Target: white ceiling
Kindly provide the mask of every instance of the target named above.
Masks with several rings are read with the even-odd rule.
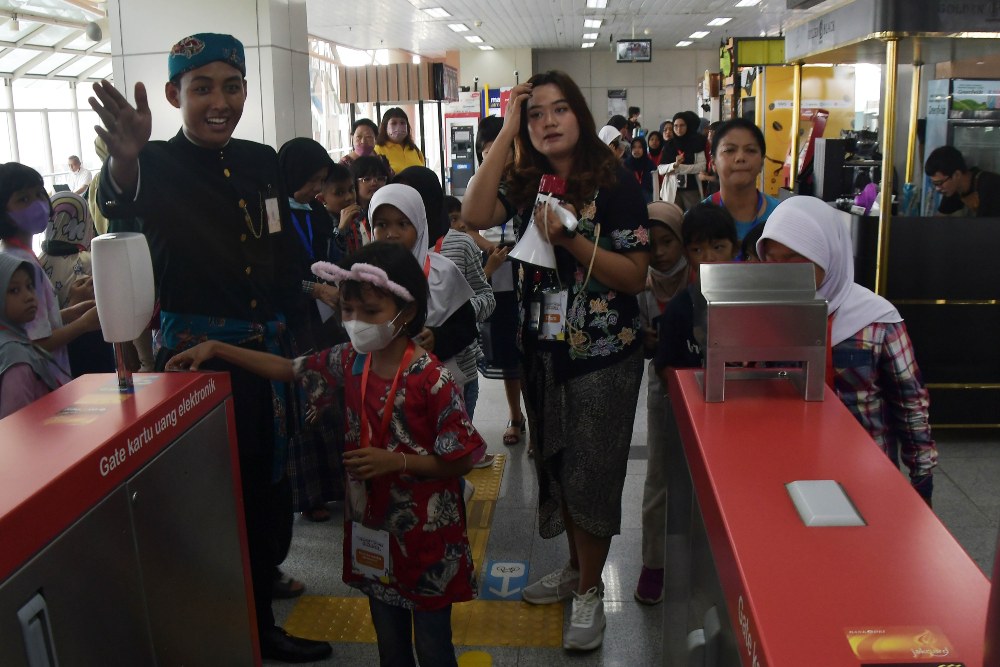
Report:
[[[606,9],[587,9],[587,0],[306,0],[308,33],[326,40],[359,49],[397,48],[428,57],[440,57],[448,50],[477,49],[464,37],[476,35],[493,48],[580,49],[586,33],[598,33],[595,48],[606,48],[613,39],[651,37],[655,49],[674,48],[678,40],[692,39],[692,48],[715,48],[727,36],[777,35],[790,24],[801,22],[852,0],[826,0],[809,10],[787,11],[786,0],[762,0],[756,7],[736,8],[737,0],[608,0]],[[110,51],[107,36],[96,42],[85,37],[87,23],[101,19],[105,13],[103,0],[0,0],[0,76],[80,80],[110,77]],[[440,6],[452,16],[436,19],[421,10]],[[705,25],[716,17],[727,17],[733,20],[718,28]],[[584,18],[602,19],[601,28],[584,28]],[[463,23],[470,30],[458,34],[447,27],[454,23]],[[690,39],[691,32],[709,30],[705,38]],[[10,19],[15,14],[19,17],[17,27]]]
[[[307,0],[308,27],[310,34],[330,41],[360,49],[399,48],[425,56],[441,56],[446,50],[479,48],[465,40],[464,36],[477,35],[493,48],[580,49],[584,33],[599,33],[595,48],[606,48],[611,40],[635,37],[652,39],[654,48],[674,48],[678,41],[687,39],[695,31],[708,30],[711,34],[701,39],[694,39],[690,48],[717,48],[722,39],[729,36],[777,35],[792,22],[798,23],[850,0],[825,0],[809,10],[786,10],[786,0],[763,0],[755,7],[736,8],[737,0],[608,0],[606,9],[587,9],[587,0],[368,0],[364,1],[332,0]],[[452,15],[447,18],[433,18],[422,10],[439,6]],[[584,18],[604,19],[600,29],[584,29]],[[708,21],[718,17],[729,17],[733,20],[720,27],[707,26]],[[457,33],[447,27],[452,23],[464,23],[469,32]]]
[[[104,19],[106,12],[99,4],[90,0],[0,0],[0,75],[18,79],[57,79],[75,81],[102,79],[111,75],[110,45],[107,33],[95,41],[86,35],[87,24]],[[108,32],[105,21],[103,33]]]

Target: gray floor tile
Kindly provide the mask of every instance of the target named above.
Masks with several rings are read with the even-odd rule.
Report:
[[[633,593],[641,567],[641,501],[647,461],[630,457],[622,503],[622,534],[614,538],[605,570],[607,630],[603,647],[587,654],[571,654],[559,648],[458,647],[457,653],[481,649],[492,656],[495,667],[628,666],[659,664],[663,606],[646,607],[635,602]],[[940,431],[935,432],[941,457],[933,504],[939,518],[985,573],[990,574],[1000,522],[1000,435],[992,431]],[[507,410],[501,381],[480,379],[480,398],[474,423],[488,443],[489,453],[505,453],[508,458],[487,550],[486,560],[525,560],[529,562],[529,583],[567,563],[568,552],[564,535],[547,541],[537,536],[537,481],[533,463],[526,455],[526,444],[510,447],[502,445],[502,433],[506,426]],[[357,595],[340,581],[342,527],[339,515],[327,524],[314,524],[297,518],[293,546],[283,569],[306,583],[310,594]],[[374,644],[339,644],[334,646],[334,658],[319,665],[377,665],[377,650]],[[645,379],[632,432],[632,447],[646,447]],[[276,601],[274,610],[280,623],[292,609],[295,601]]]

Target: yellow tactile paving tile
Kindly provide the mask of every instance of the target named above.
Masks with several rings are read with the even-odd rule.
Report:
[[[476,600],[454,605],[452,617],[453,641],[456,646],[499,646],[558,647],[562,645],[564,606],[559,604],[537,606],[524,603],[487,600]],[[376,639],[370,616],[367,597],[340,598],[315,596],[302,596],[283,626],[290,634],[310,639],[335,642],[375,643]]]

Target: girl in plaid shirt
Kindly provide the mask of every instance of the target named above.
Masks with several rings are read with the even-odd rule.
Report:
[[[902,317],[890,302],[854,282],[852,249],[849,231],[833,208],[817,198],[800,196],[783,201],[769,217],[757,246],[758,255],[766,261],[807,261],[815,264],[817,295],[827,300],[830,319],[834,389],[843,402],[892,461],[898,465],[900,457],[908,470],[913,487],[930,505],[933,487],[932,471],[937,462],[937,452],[928,421],[929,400]]]

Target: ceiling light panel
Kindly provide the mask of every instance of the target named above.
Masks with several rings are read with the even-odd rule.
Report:
[[[434,18],[447,18],[451,16],[446,10],[440,7],[424,8],[423,11],[429,15]]]
[[[470,29],[464,24],[459,23],[457,24],[449,24],[448,26],[452,31],[457,32],[465,32]]]
[[[681,40],[683,41],[679,41],[676,45],[678,47],[686,47],[692,44],[693,42],[686,40]]]
[[[596,29],[601,27],[603,20],[601,19],[584,19],[584,27],[591,29]]]
[[[470,35],[472,36],[466,36],[465,39],[471,43],[480,44],[478,43],[483,43],[484,40],[480,37],[475,35]]]
[[[726,24],[733,19],[730,17],[718,17],[720,18],[715,18],[708,22],[707,25],[712,26],[720,26]]]
[[[583,42],[581,48],[593,48],[595,44],[594,42]]]
[[[592,9],[605,9],[607,6],[607,0],[587,0],[587,8]]]
[[[700,39],[705,37],[710,34],[709,31],[697,31],[688,36],[692,39]]]
[[[751,7],[755,6],[760,3],[761,0],[739,0],[735,6],[738,7]]]
[[[481,50],[486,51],[490,51],[494,50],[494,47],[487,45],[480,45],[478,48]]]
[[[583,39],[586,40],[596,40],[598,37],[598,33],[586,33],[584,34],[583,35]]]

